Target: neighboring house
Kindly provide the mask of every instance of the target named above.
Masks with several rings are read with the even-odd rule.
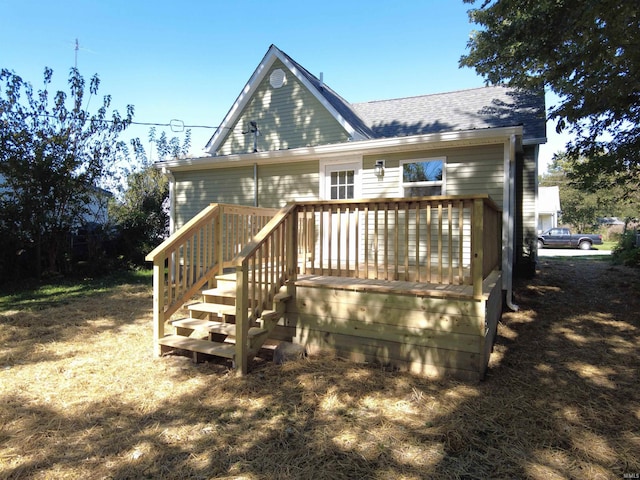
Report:
[[[552,186],[548,187],[539,187],[538,192],[537,210],[538,220],[538,233],[541,233],[551,228],[556,228],[558,225],[558,220],[561,213],[559,190],[559,186]]]
[[[312,270],[327,274],[321,257],[336,255],[338,267],[346,262],[341,249],[350,250],[347,244],[355,244],[351,258],[369,263],[385,258],[384,276],[396,278],[426,259],[427,279],[434,267],[441,281],[446,270],[444,283],[464,282],[466,269],[474,262],[486,265],[475,270],[481,283],[475,282],[476,293],[488,286],[489,278],[478,270],[495,271],[499,290],[510,306],[514,269],[534,269],[529,247],[537,236],[536,225],[537,158],[539,145],[546,142],[544,92],[533,93],[495,86],[423,96],[350,104],[322,81],[272,44],[207,145],[208,157],[167,160],[156,164],[169,175],[172,232],[187,224],[174,240],[170,239],[146,258],[156,265],[158,279],[164,278],[164,287],[156,281],[156,345],[183,345],[180,343],[163,342],[164,322],[179,306],[171,306],[181,287],[189,295],[197,288],[198,279],[190,289],[191,269],[180,275],[177,270],[208,255],[199,252],[198,242],[181,246],[177,242],[201,224],[206,215],[215,215],[212,203],[281,208],[290,202],[302,202],[296,212],[305,244],[298,243],[299,252],[304,250],[304,262],[318,262],[321,266]],[[474,347],[452,360],[445,348],[417,347],[414,353],[398,353],[395,359],[423,372],[427,363],[438,371],[442,369],[473,371],[482,376],[503,301],[488,293],[482,297],[487,304],[473,304],[469,311],[477,311],[482,326],[474,327],[482,337],[480,351]],[[326,326],[323,315],[314,319],[325,326],[308,327],[299,323],[295,334],[302,344],[332,345],[338,350],[350,350],[350,344],[363,359],[379,359],[380,352],[397,348],[386,344],[374,347],[383,340],[370,339],[363,347],[351,332],[331,340],[320,334]],[[474,212],[482,213],[480,197],[485,196],[485,220],[473,221]],[[265,255],[278,255],[283,240],[276,242]],[[225,224],[224,235],[233,235],[238,223]],[[411,203],[410,198],[429,196],[434,199]],[[176,260],[172,252],[186,252],[183,260]],[[358,266],[346,270],[359,279]],[[197,267],[198,270],[215,270],[209,263]],[[203,242],[211,238],[210,230],[202,231]],[[174,283],[182,274],[184,287]],[[413,306],[418,317],[423,307]],[[306,314],[296,309],[299,321]],[[378,222],[388,230],[380,234]],[[298,295],[307,287],[298,284]],[[419,354],[422,360],[408,358]],[[443,295],[432,290],[428,295]],[[477,233],[468,241],[469,232]]]
[[[109,201],[114,195],[109,191],[95,186],[90,189],[94,192],[89,202],[86,206],[86,211],[79,217],[75,221],[73,227],[77,228],[88,225],[104,225],[109,221],[108,208]],[[4,184],[4,178],[0,173],[0,193],[8,194],[14,191]]]

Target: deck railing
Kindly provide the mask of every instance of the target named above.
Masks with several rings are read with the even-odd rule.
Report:
[[[380,199],[355,201],[305,202],[298,204],[300,230],[298,247],[302,260],[300,266],[301,272],[320,275],[445,284],[474,285],[478,278],[484,278],[498,263],[501,242],[499,209],[488,196],[441,196],[410,199]]]
[[[164,335],[164,322],[206,284],[210,283],[218,273],[233,265],[233,260],[241,250],[267,223],[279,211],[275,209],[266,209],[219,204],[211,204],[204,209],[145,257],[147,261],[153,262],[154,318],[154,338],[159,339]]]
[[[501,217],[499,209],[487,194],[471,196],[446,196],[403,199],[345,200],[292,203],[281,210],[263,209],[214,204],[208,207],[146,257],[154,263],[154,324],[156,339],[163,337],[165,320],[224,268],[234,266],[236,274],[236,368],[244,374],[247,370],[249,350],[248,331],[284,285],[293,294],[297,273],[423,283],[471,285],[474,298],[482,299],[484,279],[501,264]]]

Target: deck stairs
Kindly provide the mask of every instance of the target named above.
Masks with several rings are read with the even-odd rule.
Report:
[[[203,361],[206,355],[230,359],[235,365],[236,345],[236,274],[224,274],[216,276],[216,288],[201,290],[201,301],[184,306],[188,317],[172,320],[168,322],[175,328],[175,332],[158,340],[163,352],[174,350],[190,352],[195,363]],[[253,358],[265,344],[274,328],[285,313],[286,303],[290,298],[284,286],[279,294],[275,295],[269,309],[263,309],[249,326],[248,337],[249,358]]]

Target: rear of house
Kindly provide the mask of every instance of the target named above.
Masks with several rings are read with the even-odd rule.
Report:
[[[536,238],[536,185],[538,144],[545,142],[544,96],[495,86],[435,95],[351,104],[275,46],[271,46],[208,144],[206,157],[160,162],[170,179],[172,229],[176,232],[210,204],[226,204],[257,208],[279,208],[295,203],[296,232],[305,232],[305,246],[297,245],[297,263],[289,300],[270,336],[296,341],[312,349],[327,348],[350,358],[386,363],[424,373],[462,372],[465,377],[480,377],[485,370],[493,332],[504,299],[510,305],[513,270],[533,268],[531,250]],[[481,272],[479,287],[465,286],[476,256],[493,259],[496,268]],[[437,282],[414,275],[422,263],[424,272],[441,271]],[[395,276],[364,273],[364,268],[377,268],[381,261]],[[376,282],[399,282],[401,275],[409,283],[400,294],[398,284]],[[337,276],[346,257],[359,266],[349,265]],[[474,210],[479,197],[483,206]],[[483,217],[476,212],[488,209]]]

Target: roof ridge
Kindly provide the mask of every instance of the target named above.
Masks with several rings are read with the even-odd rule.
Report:
[[[465,92],[470,92],[475,90],[479,90],[496,87],[509,88],[505,85],[500,84],[498,85],[489,85],[481,87],[475,87],[463,89],[459,89],[450,91],[417,95],[408,96],[404,97],[399,97],[387,99],[372,100],[354,103],[352,103],[353,106],[365,104],[388,102],[391,102],[401,100],[408,100],[427,97],[431,97],[451,94],[455,94]]]

